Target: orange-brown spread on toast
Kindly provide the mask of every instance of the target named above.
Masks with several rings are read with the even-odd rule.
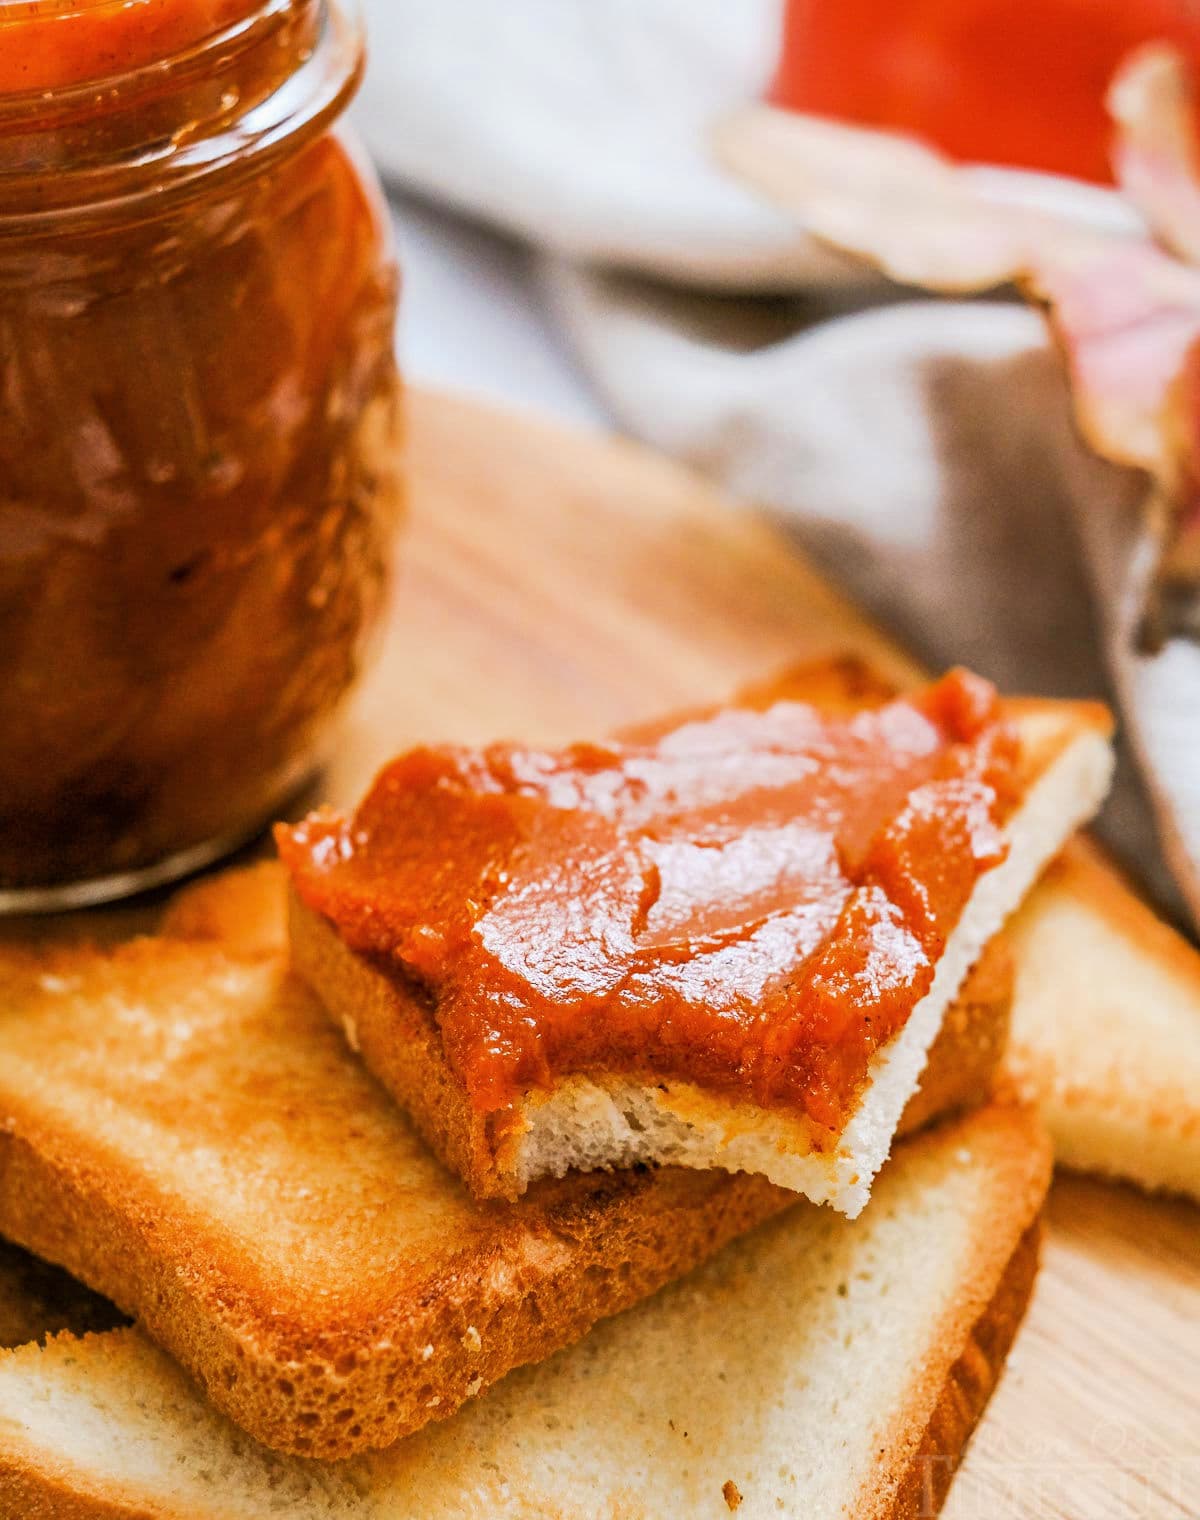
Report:
[[[599,1072],[681,1079],[768,1106],[801,1109],[816,1123],[838,1129],[865,1079],[873,1050],[896,1034],[928,989],[944,945],[981,874],[1005,857],[1001,827],[1016,798],[1018,742],[990,684],[958,670],[920,692],[855,711],[829,711],[799,700],[720,709],[641,738],[548,751],[506,745],[414,749],[386,766],[353,816],[324,810],[277,835],[300,900],[333,923],[344,942],[428,993],[447,1057],[477,1111],[490,1112],[572,1073]]]

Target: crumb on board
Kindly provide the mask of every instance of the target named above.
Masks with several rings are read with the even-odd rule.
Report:
[[[741,1505],[743,1496],[734,1481],[730,1479],[725,1482],[722,1487],[722,1494],[729,1511],[736,1511]]]

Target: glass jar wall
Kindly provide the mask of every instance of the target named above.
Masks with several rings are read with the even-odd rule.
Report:
[[[398,383],[392,354],[397,276],[385,212],[375,181],[337,120],[357,82],[363,52],[356,18],[323,0],[174,0],[174,7],[75,6],[58,36],[78,26],[78,43],[40,49],[38,28],[63,5],[0,4],[0,60],[25,36],[25,79],[0,69],[0,906],[26,908],[113,897],[200,864],[254,832],[311,770],[329,726],[359,672],[384,600],[398,501]],[[79,78],[106,23],[145,9],[148,26],[173,17],[174,31],[132,35],[122,53],[138,65],[103,82]]]

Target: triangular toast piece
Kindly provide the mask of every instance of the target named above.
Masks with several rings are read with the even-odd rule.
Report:
[[[1139,900],[1095,847],[1079,839],[1050,868],[1010,925],[1017,967],[1009,1060],[1024,1093],[1037,1103],[1052,1135],[1057,1160],[1067,1167],[1133,1181],[1144,1188],[1200,1196],[1200,952]]]
[[[1016,969],[1009,1061],[1024,1096],[1038,1104],[1054,1143],[1056,1160],[1065,1167],[1136,1183],[1143,1188],[1184,1194],[1200,1200],[1200,951],[1145,904],[1095,845],[1079,837],[1052,863],[1012,920],[1006,933]],[[970,983],[971,995],[950,1011],[939,1040],[958,1038],[957,1049],[935,1059],[904,1119],[912,1126],[948,1105],[938,1087],[944,1072],[975,1061],[983,1081],[995,1062],[988,1044],[1004,1027],[978,1013],[996,994],[988,984],[1004,974],[1000,944]],[[226,936],[251,933],[279,948],[286,929],[280,910],[282,891],[249,905],[249,887],[213,879],[180,895],[178,931]],[[256,867],[265,882],[278,865]]]
[[[1020,741],[1012,805],[1000,826],[1008,853],[978,876],[929,951],[933,979],[894,1028],[881,1016],[896,968],[909,965],[909,922],[887,898],[888,927],[863,926],[849,906],[808,952],[802,927],[812,872],[825,872],[826,837],[794,798],[857,773],[856,744],[886,757],[888,810],[879,811],[875,780],[828,804],[839,857],[859,806],[877,839],[900,821],[954,807],[947,790],[907,782],[909,698],[888,705],[856,680],[854,666],[835,661],[794,674],[778,701],[693,716],[648,729],[625,750],[594,745],[559,751],[419,750],[385,768],[353,815],[323,810],[278,838],[293,877],[292,960],[351,1043],[443,1160],[481,1197],[516,1197],[540,1177],[646,1163],[751,1172],[853,1216],[863,1208],[947,1011],[970,969],[1051,859],[1101,804],[1111,771],[1110,716],[1096,703],[1010,701],[1003,708]],[[775,1071],[792,1060],[824,1097],[860,1028],[864,1049],[857,1088],[841,1091],[830,1115],[807,1100],[763,1099],[747,1072]],[[546,1055],[563,1044],[564,1008],[577,988],[588,1044],[601,1029],[633,1029],[619,1049],[555,1067]],[[959,864],[941,842],[927,851],[897,847],[905,892],[927,904]],[[789,1021],[804,1030],[809,987],[830,988],[849,1032],[829,1043],[804,1031],[780,1059],[771,1042]],[[512,1091],[480,1092],[468,1079],[480,1052],[518,1048]],[[531,902],[552,896],[580,963],[528,929]],[[699,914],[684,929],[658,928],[634,890],[640,881],[653,902]],[[718,1011],[691,1033],[674,1000],[678,986],[702,988],[695,1002]],[[564,864],[541,840],[577,832],[585,865]],[[772,822],[728,834],[744,793]],[[475,921],[465,930],[441,883],[459,877]],[[418,878],[390,891],[404,864],[419,858]],[[690,924],[720,922],[716,951]],[[746,1030],[747,1049],[726,1054],[729,1029]],[[709,1081],[688,1063],[694,1049],[719,1075]],[[445,809],[447,830],[430,830],[428,819]],[[424,868],[426,840],[436,840],[437,856]],[[916,699],[948,691],[951,676]],[[641,1025],[627,1010],[642,1000]],[[747,864],[746,837],[759,854]]]

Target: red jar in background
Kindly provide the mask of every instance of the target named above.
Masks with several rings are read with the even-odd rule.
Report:
[[[338,123],[363,67],[359,21],[333,0],[149,0],[135,7],[83,0],[0,0],[0,907],[12,910],[103,900],[173,876],[216,856],[257,830],[311,771],[341,702],[357,677],[383,602],[398,506],[398,383],[392,350],[397,277],[385,207],[372,174]]]
[[[1157,39],[1172,41],[1200,64],[1200,9],[1188,0],[788,0],[781,57],[770,97],[776,104],[865,126],[901,130],[926,139],[957,159],[1054,172],[1103,183],[1111,182],[1108,147],[1112,129],[1103,104],[1107,88],[1121,59],[1140,44]]]

